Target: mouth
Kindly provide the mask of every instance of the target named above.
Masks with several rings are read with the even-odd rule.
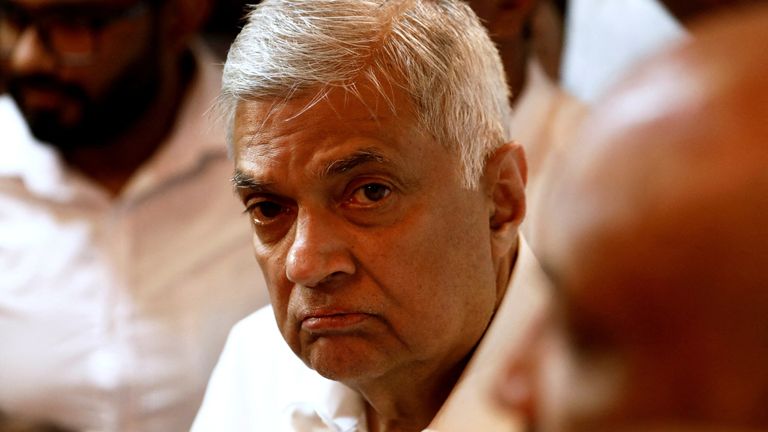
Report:
[[[366,321],[373,318],[371,314],[361,312],[333,311],[314,311],[303,315],[300,322],[303,330],[316,334],[336,334],[349,332],[354,330],[365,324]]]
[[[33,76],[29,77],[18,77],[9,79],[8,84],[8,90],[26,105],[37,109],[55,109],[64,104],[79,100],[82,95],[80,89],[71,85],[63,83],[48,77]]]
[[[59,107],[63,102],[65,98],[62,92],[48,89],[32,88],[24,88],[22,92],[24,99],[26,105],[33,108],[40,109],[54,109]]]
[[[21,87],[16,93],[16,98],[19,106],[25,114],[31,115],[45,113],[54,113],[61,119],[58,121],[69,122],[70,117],[77,117],[80,112],[80,101],[67,92],[58,89],[34,87]]]

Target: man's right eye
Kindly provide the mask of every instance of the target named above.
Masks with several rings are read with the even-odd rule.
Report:
[[[288,208],[274,201],[256,201],[247,205],[246,211],[250,216],[254,223],[261,226],[269,224],[273,222],[281,216],[289,211]]]

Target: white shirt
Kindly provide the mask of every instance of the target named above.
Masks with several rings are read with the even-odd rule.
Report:
[[[366,432],[365,405],[360,395],[341,384],[324,378],[309,368],[291,351],[279,331],[271,307],[267,307],[238,323],[233,330],[211,378],[203,404],[191,432],[241,431],[308,432],[332,431],[337,432]],[[523,299],[519,305],[524,307],[528,304],[525,300],[531,292],[537,292],[539,277],[536,260],[522,240],[517,261],[502,308],[516,308],[506,298]]]
[[[279,331],[271,306],[267,306],[243,320],[233,328],[208,386],[203,404],[192,428],[193,432],[245,431],[349,432],[366,430],[365,407],[362,398],[357,393],[340,383],[326,379],[305,365],[288,346]]]
[[[33,141],[7,99],[0,104],[0,137],[0,383],[0,412],[51,421],[80,430],[172,432],[187,430],[201,401],[205,385],[232,324],[268,301],[265,285],[251,252],[249,223],[230,189],[231,162],[227,160],[222,127],[211,127],[206,114],[218,92],[221,72],[210,55],[198,49],[198,72],[167,140],[155,155],[131,178],[124,192],[115,199],[87,178],[67,168],[53,149]]]

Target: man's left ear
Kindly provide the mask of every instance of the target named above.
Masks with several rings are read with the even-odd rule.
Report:
[[[523,148],[520,144],[513,142],[505,144],[494,151],[486,161],[483,183],[490,205],[489,225],[491,230],[493,251],[499,256],[505,255],[515,243],[518,229],[524,218],[526,209],[525,188],[527,180],[527,164]]]

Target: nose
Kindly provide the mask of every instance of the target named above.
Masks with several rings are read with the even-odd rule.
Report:
[[[308,287],[313,287],[354,274],[356,268],[355,261],[345,234],[342,221],[338,220],[331,212],[321,210],[316,212],[300,211],[296,223],[295,235],[286,259],[286,277],[293,283]]]
[[[14,47],[12,48],[9,63],[9,68],[17,74],[24,74],[55,71],[56,66],[56,61],[53,55],[47,47],[42,38],[41,32],[33,26],[28,26],[19,36]]]

